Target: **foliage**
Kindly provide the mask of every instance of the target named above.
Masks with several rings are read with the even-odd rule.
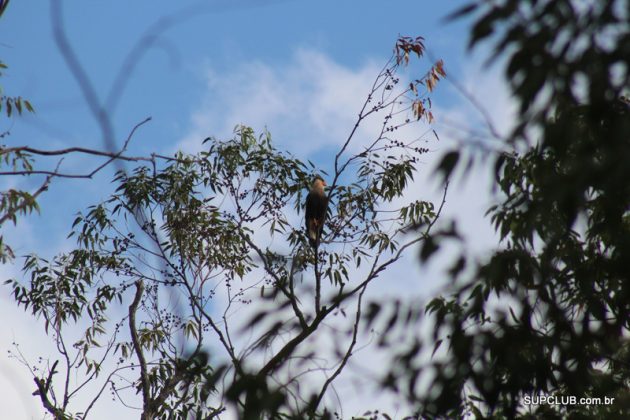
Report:
[[[409,54],[423,55],[422,38],[401,38],[394,55],[377,77],[350,135],[327,166],[334,168],[330,174],[274,148],[269,132],[257,137],[251,128],[240,126],[231,140],[205,139],[203,151],[196,155],[180,154],[157,158],[128,172],[119,171],[115,179],[117,189],[110,199],[77,216],[70,235],[77,240],[76,248],[48,260],[34,255],[25,259],[26,280],[9,280],[16,302],[43,320],[60,353],[37,371],[22,353],[13,352],[32,371],[43,407],[52,415],[64,418],[87,418],[106,389],[122,404],[142,399],[142,419],[213,418],[232,408],[243,418],[331,418],[333,412],[324,399],[333,390],[333,383],[355,352],[364,310],[363,295],[380,275],[427,237],[442,209],[409,193],[419,157],[429,150],[396,136],[401,127],[431,119],[428,94],[444,74],[441,61],[430,67],[425,76],[401,85],[398,72]],[[307,243],[300,218],[306,190],[316,172],[328,177],[330,205],[320,248],[315,251]],[[361,145],[355,135],[360,124],[373,116],[382,120],[381,130]],[[88,407],[78,407],[77,394],[88,393]],[[94,386],[101,391],[90,394]]]
[[[470,160],[480,157],[493,162],[502,201],[487,211],[503,242],[487,261],[476,263],[470,255],[462,254],[453,261],[451,292],[430,302],[426,309],[435,319],[432,342],[422,344],[418,338],[413,347],[400,351],[394,362],[402,365],[396,376],[384,379],[387,386],[404,392],[423,416],[494,418],[622,418],[630,412],[628,359],[630,323],[630,184],[630,103],[622,95],[629,89],[630,31],[627,1],[512,0],[472,2],[450,17],[474,16],[470,46],[494,39],[494,56],[506,60],[506,76],[520,106],[515,128],[503,142],[489,140],[482,150],[471,151]],[[614,398],[612,405],[527,405],[525,398],[539,395]],[[446,178],[460,165],[464,155],[456,149],[445,155],[438,168]],[[435,233],[424,256],[429,258],[442,242],[457,240],[457,231],[447,230]],[[419,374],[432,371],[430,392],[415,384]],[[435,352],[431,363],[424,363],[422,349]]]
[[[39,194],[45,190],[47,186],[47,182],[33,193],[17,189],[10,189],[0,192],[0,227],[7,221],[11,221],[15,224],[19,214],[25,215],[33,211],[38,209],[36,198]],[[7,166],[14,171],[28,171],[32,170],[32,158],[28,153],[8,149],[4,144],[0,144],[0,166]],[[0,111],[6,112],[6,117],[9,118],[16,113],[20,116],[24,110],[33,113],[34,109],[29,101],[20,97],[10,97],[3,94],[2,88],[0,85]],[[13,257],[13,251],[5,242],[2,235],[0,235],[0,262],[4,263]],[[7,65],[0,61],[0,77],[5,69],[7,69]],[[0,134],[0,139],[4,139],[10,135],[9,131],[5,131]],[[8,4],[8,2],[0,5],[0,17]]]

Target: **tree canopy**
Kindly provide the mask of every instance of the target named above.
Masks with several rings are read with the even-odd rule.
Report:
[[[520,105],[513,131],[505,138],[489,138],[483,148],[450,151],[439,166],[448,176],[463,159],[490,161],[495,169],[495,185],[502,200],[487,211],[502,241],[490,258],[479,263],[464,253],[455,259],[450,273],[452,280],[451,293],[433,300],[426,308],[434,317],[433,342],[423,344],[428,348],[446,347],[428,366],[420,361],[417,347],[404,352],[396,360],[406,366],[390,385],[406,392],[410,399],[417,402],[421,415],[473,416],[482,418],[621,418],[629,413],[628,368],[630,225],[630,103],[623,95],[629,91],[630,30],[627,1],[476,1],[453,13],[451,18],[474,17],[469,46],[494,40],[494,52],[490,59],[502,59],[513,95]],[[540,396],[612,399],[614,404],[527,404],[525,399]],[[418,373],[435,371],[430,393],[414,384]],[[437,249],[436,243],[458,237],[451,232],[435,232],[431,253]]]
[[[423,38],[400,38],[390,61],[377,76],[351,133],[329,162],[330,172],[275,148],[268,132],[257,135],[250,127],[239,126],[230,140],[206,139],[202,153],[147,157],[130,171],[118,171],[112,197],[78,214],[70,233],[77,246],[49,260],[32,254],[24,262],[25,277],[7,281],[17,303],[45,321],[46,330],[55,342],[59,357],[35,365],[16,350],[15,356],[31,370],[41,405],[55,418],[88,418],[107,391],[121,404],[140,400],[142,418],[215,418],[232,410],[241,418],[332,418],[339,415],[327,401],[336,380],[357,350],[357,338],[379,326],[377,345],[389,355],[378,385],[412,407],[409,418],[622,418],[630,413],[630,341],[630,104],[628,100],[630,55],[630,10],[625,0],[477,0],[451,13],[448,20],[469,19],[472,23],[469,46],[490,45],[489,62],[501,64],[519,110],[511,132],[502,138],[490,124],[487,139],[446,152],[435,166],[446,192],[454,177],[485,164],[493,169],[499,199],[487,213],[501,239],[489,257],[479,258],[462,246],[446,270],[447,291],[426,304],[407,297],[394,301],[366,297],[366,290],[407,252],[417,249],[423,264],[444,252],[445,244],[463,241],[455,222],[439,220],[444,202],[429,203],[410,190],[419,158],[429,151],[397,137],[400,128],[418,121],[432,122],[430,92],[446,75],[441,61],[433,62],[423,76],[401,85],[400,67],[424,53]],[[326,177],[330,201],[320,247],[310,247],[301,225],[302,205],[314,174]],[[4,191],[0,224],[34,208],[37,194]],[[38,173],[26,158],[43,151],[2,147],[3,164],[14,166],[7,174]],[[382,119],[382,128],[366,143],[356,138],[357,127],[374,114]],[[6,111],[33,108],[19,98],[1,98]],[[539,396],[557,397],[558,404],[530,403]],[[123,150],[102,153],[109,161],[124,159]],[[387,413],[369,411],[366,418],[391,418]],[[80,394],[90,396],[83,407],[77,403]],[[573,402],[567,397],[590,398],[589,403]],[[3,259],[13,258],[7,248],[0,248]],[[42,187],[59,174],[51,172]]]
[[[324,400],[335,389],[333,384],[355,352],[362,322],[364,293],[373,282],[427,236],[443,208],[409,193],[419,158],[429,151],[414,140],[401,140],[396,134],[402,127],[432,119],[429,93],[444,75],[441,60],[429,66],[426,74],[407,84],[400,84],[399,68],[424,54],[423,38],[399,38],[393,56],[377,76],[348,137],[329,163],[331,174],[273,147],[270,133],[255,134],[250,127],[238,126],[231,140],[205,139],[202,153],[151,157],[131,171],[120,170],[115,178],[116,192],[107,200],[77,215],[70,236],[76,239],[76,247],[50,259],[31,254],[24,261],[25,278],[8,280],[16,302],[41,320],[60,354],[39,364],[31,361],[16,347],[12,354],[31,370],[42,407],[55,418],[89,418],[108,391],[119,404],[131,405],[141,399],[141,418],[215,418],[230,409],[242,418],[331,418],[336,408]],[[303,205],[312,177],[317,173],[329,179],[327,216],[319,247],[310,247],[302,225]],[[370,140],[359,140],[355,134],[358,126],[373,115],[383,123]]]

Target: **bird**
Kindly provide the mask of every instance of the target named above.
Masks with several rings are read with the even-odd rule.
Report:
[[[309,194],[307,196],[305,206],[305,223],[308,239],[311,246],[315,249],[318,247],[325,218],[327,209],[328,199],[324,190],[327,185],[323,178],[319,176],[315,176],[311,186]]]

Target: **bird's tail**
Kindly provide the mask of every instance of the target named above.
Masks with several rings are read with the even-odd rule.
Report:
[[[318,224],[314,219],[310,224],[308,231],[308,237],[309,243],[313,248],[317,248],[319,242],[320,230]]]

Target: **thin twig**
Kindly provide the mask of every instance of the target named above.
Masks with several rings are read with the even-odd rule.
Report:
[[[328,388],[331,384],[342,371],[347,363],[352,354],[357,341],[357,336],[360,322],[361,312],[361,308],[363,296],[367,288],[367,283],[359,294],[358,299],[356,315],[353,329],[352,340],[345,354],[336,370],[326,381],[311,408],[311,414],[314,415],[316,410],[324,396]]]
[[[503,140],[504,138],[500,134],[496,128],[489,113],[471,92],[464,88],[463,84],[448,71],[447,72],[444,78],[449,81],[456,90],[479,112],[483,119],[488,130],[493,137],[498,140]],[[429,50],[426,50],[427,55],[431,61],[436,61],[436,60]]]
[[[316,241],[316,245],[314,253],[314,259],[315,257],[314,266],[314,270],[316,282],[315,293],[315,311],[316,315],[320,313],[321,305],[321,273],[319,267],[319,250],[320,232],[317,233]]]

